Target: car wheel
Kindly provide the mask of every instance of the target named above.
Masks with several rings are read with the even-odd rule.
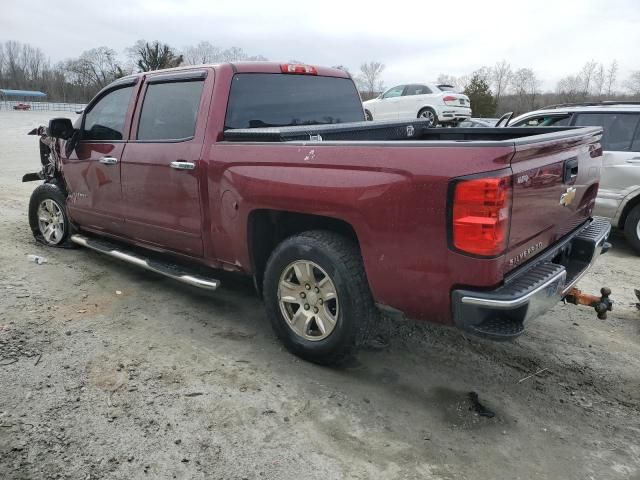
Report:
[[[69,239],[71,232],[72,226],[69,221],[66,209],[66,195],[57,185],[50,183],[46,183],[36,188],[32,194],[29,205],[29,221],[32,232],[37,241],[52,247],[69,246]]]
[[[428,126],[432,127],[437,125],[439,120],[438,119],[436,112],[431,108],[425,108],[421,110],[420,110],[418,114],[417,118],[425,119],[428,120]]]
[[[637,253],[640,253],[640,205],[636,205],[629,213],[625,221],[624,228],[624,233],[626,238],[628,242]]]
[[[288,238],[277,246],[267,262],[264,278],[263,296],[268,314],[275,333],[289,351],[307,360],[323,365],[338,365],[352,358],[368,336],[370,326],[377,313],[368,285],[361,256],[357,245],[346,237],[327,231],[309,231]]]
[[[369,110],[365,110],[365,115],[366,121],[373,121],[373,117]]]

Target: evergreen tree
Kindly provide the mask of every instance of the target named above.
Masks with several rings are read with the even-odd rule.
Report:
[[[174,50],[169,45],[156,41],[149,43],[142,40],[136,43],[130,50],[131,53],[135,60],[139,70],[143,72],[168,68],[177,67],[183,62],[183,55],[176,54]]]
[[[464,94],[468,96],[471,103],[472,112],[474,117],[491,117],[495,115],[496,107],[495,99],[487,82],[478,75],[474,75],[464,90]]]

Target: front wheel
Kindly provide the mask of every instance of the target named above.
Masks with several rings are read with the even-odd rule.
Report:
[[[422,119],[426,119],[429,127],[433,127],[437,125],[439,120],[438,119],[436,112],[431,108],[425,108],[421,110],[420,110],[417,117]]]
[[[59,247],[60,246],[67,246],[72,226],[69,221],[65,206],[66,202],[66,195],[56,184],[46,183],[36,188],[32,194],[29,205],[29,221],[32,232],[36,240],[49,246]]]
[[[631,210],[627,216],[624,226],[624,233],[626,238],[628,242],[636,252],[640,254],[640,205],[637,205]]]
[[[266,266],[263,291],[267,312],[275,333],[289,351],[307,360],[324,365],[335,365],[343,363],[354,356],[358,348],[366,339],[376,311],[368,285],[361,256],[357,245],[346,237],[327,231],[309,231],[290,237],[276,247]]]
[[[373,117],[370,111],[366,110],[365,111],[365,115],[366,121],[373,121]]]

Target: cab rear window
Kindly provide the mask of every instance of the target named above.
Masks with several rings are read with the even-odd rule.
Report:
[[[225,122],[225,129],[251,128],[327,124],[364,121],[364,114],[359,95],[351,79],[306,75],[244,73],[233,76]]]

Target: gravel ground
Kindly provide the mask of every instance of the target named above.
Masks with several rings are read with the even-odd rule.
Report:
[[[44,112],[0,112],[0,413],[0,479],[101,479],[173,478],[184,479],[530,479],[640,479],[640,312],[636,310],[633,286],[640,287],[640,262],[619,235],[613,238],[614,247],[581,283],[583,290],[594,291],[603,285],[612,287],[616,311],[604,322],[588,309],[561,304],[529,326],[528,332],[514,343],[498,344],[464,336],[455,330],[410,322],[384,321],[379,328],[390,335],[389,347],[363,350],[356,362],[343,370],[318,367],[291,356],[277,343],[248,281],[227,277],[220,292],[204,293],[87,250],[49,249],[33,242],[26,216],[29,195],[37,183],[20,184],[22,173],[39,170],[37,139],[24,134],[52,116]],[[470,409],[469,391],[477,392],[482,403],[496,413],[489,419]],[[27,260],[27,254],[43,255],[48,261],[40,266]]]

